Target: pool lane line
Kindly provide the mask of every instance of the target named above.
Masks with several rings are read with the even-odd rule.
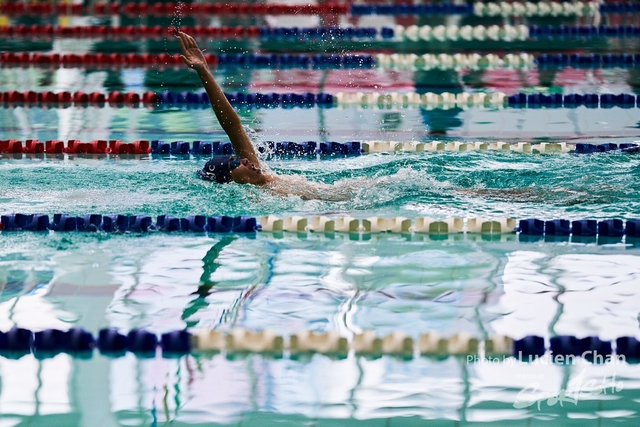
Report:
[[[395,92],[278,93],[274,92],[263,93],[259,92],[254,93],[234,92],[224,94],[231,104],[239,107],[262,108],[307,108],[311,107],[330,108],[417,109],[456,109],[481,108],[486,109],[521,108],[574,108],[583,106],[589,108],[640,108],[640,95],[625,93],[614,94],[610,93],[563,94],[557,93],[516,93],[511,96],[499,91],[490,93],[478,92],[439,93]],[[114,91],[106,93],[96,92],[91,93],[62,91],[58,92],[44,91],[8,91],[0,93],[0,106],[7,108],[18,106],[31,106],[35,107],[52,106],[63,108],[78,106],[144,108],[210,108],[210,103],[206,92],[176,92],[166,91],[158,93],[149,91],[143,93]]]
[[[633,69],[640,64],[640,54],[624,53],[564,53],[550,54],[542,53],[536,56],[527,52],[500,54],[459,53],[453,54],[439,53],[410,54],[398,53],[375,53],[369,52],[348,54],[321,54],[235,53],[205,54],[208,64],[214,69],[267,69],[281,71],[289,69],[301,70],[377,69],[410,71],[429,70],[456,70],[553,69]],[[158,69],[175,68],[184,69],[183,64],[178,54],[126,53],[78,53],[2,52],[0,56],[0,65],[5,68],[31,66],[48,69],[55,67],[82,69]]]
[[[109,215],[93,214],[77,216],[59,213],[50,218],[48,214],[28,214],[14,213],[0,215],[0,229],[5,233],[30,231],[37,232],[86,232],[127,233],[181,232],[186,233],[254,233],[259,231],[277,234],[288,232],[304,236],[310,233],[337,234],[363,234],[390,233],[410,236],[414,234],[447,235],[523,235],[522,241],[536,241],[545,237],[560,241],[593,242],[622,243],[622,238],[627,236],[630,244],[637,243],[634,239],[640,238],[640,219],[604,219],[600,220],[590,219],[573,220],[561,219],[544,220],[535,218],[519,219],[509,217],[495,218],[484,218],[480,217],[435,219],[427,217],[408,218],[404,217],[381,217],[355,218],[349,215],[332,217],[319,215],[309,217],[268,215],[259,217],[243,216],[238,217],[194,215],[183,217],[175,217],[171,215],[159,215],[155,219],[147,215]]]
[[[519,24],[514,26],[506,24],[501,26],[466,25],[459,27],[454,25],[418,26],[371,27],[269,27],[265,26],[233,27],[181,27],[180,29],[196,38],[214,38],[270,41],[319,43],[354,42],[365,44],[376,42],[392,45],[402,42],[425,42],[487,41],[516,42],[555,39],[572,39],[581,40],[597,38],[640,38],[640,26],[617,25],[611,26],[604,25],[544,26]],[[174,37],[175,28],[158,26],[132,25],[115,27],[107,26],[73,26],[33,25],[20,24],[0,27],[0,36],[31,39],[72,38],[98,38],[102,40],[114,38],[159,39]]]
[[[640,63],[640,54],[622,53],[577,53],[539,54],[538,56],[525,52],[500,55],[491,53],[481,54],[473,52],[464,54],[426,53],[420,55],[413,53],[369,53],[338,54],[234,53],[205,54],[208,64],[214,68],[271,69],[280,71],[288,69],[311,69],[315,70],[338,69],[369,69],[374,68],[413,71],[417,70],[446,69],[464,70],[469,69],[503,69],[564,68],[569,67],[579,69],[618,68],[633,68]],[[178,54],[154,53],[78,53],[2,52],[0,56],[0,63],[4,68],[28,65],[44,68],[56,66],[67,68],[106,69],[119,68],[183,68],[183,64]]]
[[[596,1],[535,3],[527,2],[480,2],[465,4],[442,3],[436,4],[407,2],[402,4],[361,4],[327,3],[319,5],[265,4],[226,4],[222,3],[208,4],[192,4],[182,5],[171,3],[128,2],[123,4],[115,3],[97,3],[93,5],[34,3],[28,4],[13,1],[0,4],[0,13],[12,16],[21,15],[32,16],[57,14],[68,16],[100,16],[121,15],[138,17],[151,15],[158,16],[187,15],[207,16],[242,15],[248,16],[263,15],[320,15],[324,14],[360,16],[369,15],[402,16],[413,15],[428,16],[473,15],[479,17],[511,16],[542,17],[594,16],[599,13],[632,14],[640,12],[640,6],[633,3],[616,3],[602,4]]]
[[[44,3],[28,3],[9,1],[0,5],[0,13],[12,16],[20,15],[33,16],[58,14],[66,16],[107,17],[114,15],[122,15],[134,17],[149,16],[201,16],[244,15],[250,16],[261,15],[315,15],[322,14],[343,15],[349,13],[349,6],[343,3],[333,2],[318,4],[299,5],[282,3],[267,4],[263,3],[249,4],[218,3],[208,4],[201,3],[183,4],[171,2],[163,3],[135,2],[117,3],[97,3],[90,5],[63,3],[56,4]]]
[[[299,142],[285,141],[279,142],[265,141],[257,147],[258,151],[268,157],[308,157],[322,159],[378,153],[402,153],[493,151],[502,152],[515,152],[529,154],[589,154],[611,152],[637,153],[640,149],[640,145],[635,143],[605,143],[595,144],[575,142],[543,142],[539,143],[521,142],[512,143],[501,141],[443,141],[433,140],[429,142],[411,141],[388,141],[362,140],[341,143],[333,141],[311,141]],[[188,159],[190,155],[201,156],[234,155],[233,147],[229,141],[209,141],[197,140],[190,143],[186,141],[142,140],[127,142],[116,140],[95,140],[88,142],[71,139],[66,142],[59,140],[48,140],[44,142],[34,139],[22,140],[0,140],[0,154],[7,154],[6,158],[21,159],[23,154],[34,156],[48,155],[55,159],[65,155],[76,155],[93,156],[96,160],[105,159],[109,156],[140,156],[144,155],[175,156],[179,159]]]
[[[346,338],[335,331],[317,332],[307,330],[284,336],[272,330],[251,331],[243,328],[234,328],[227,332],[208,329],[177,330],[159,334],[142,329],[133,329],[125,334],[114,328],[102,328],[96,336],[81,328],[71,328],[67,330],[49,329],[34,331],[17,327],[0,332],[0,354],[17,357],[32,353],[39,358],[48,358],[63,353],[82,358],[91,357],[95,349],[105,356],[118,357],[130,352],[140,357],[154,357],[159,351],[165,358],[191,354],[223,353],[227,355],[258,354],[274,357],[288,356],[293,359],[303,355],[321,354],[341,358],[354,354],[358,356],[378,357],[388,355],[410,360],[416,357],[465,357],[469,363],[532,363],[563,364],[574,363],[579,359],[597,364],[637,362],[640,358],[640,342],[634,337],[624,336],[611,340],[603,340],[596,336],[579,337],[568,335],[558,335],[546,337],[532,335],[517,339],[501,335],[494,335],[478,338],[467,332],[461,332],[445,337],[434,331],[421,333],[416,340],[399,330],[380,337],[374,330],[366,330]]]

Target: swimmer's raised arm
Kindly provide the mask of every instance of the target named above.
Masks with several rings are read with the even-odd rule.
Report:
[[[320,199],[336,201],[345,200],[348,195],[339,194],[329,194],[334,192],[334,188],[325,188],[319,184],[310,184],[302,177],[283,178],[271,173],[263,173],[260,167],[260,163],[252,144],[242,125],[240,118],[209,71],[205,57],[192,37],[182,32],[178,32],[177,36],[182,50],[181,58],[186,65],[197,71],[210,100],[213,109],[219,122],[229,137],[235,152],[235,159],[231,156],[217,156],[209,160],[197,174],[203,179],[220,183],[226,183],[231,181],[241,184],[250,184],[269,187],[277,194],[288,194],[297,195],[305,199]]]
[[[197,72],[208,95],[212,107],[220,124],[229,137],[237,157],[242,158],[246,158],[259,168],[260,163],[250,139],[243,128],[240,118],[225,96],[222,90],[217,83],[210,72],[205,58],[194,39],[190,36],[182,32],[178,32],[177,35],[181,48],[182,52],[181,58],[185,64]]]

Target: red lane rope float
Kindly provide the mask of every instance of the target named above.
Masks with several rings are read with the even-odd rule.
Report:
[[[348,4],[330,3],[319,5],[256,4],[226,4],[222,3],[179,5],[172,2],[162,3],[137,3],[129,2],[124,4],[112,3],[108,4],[100,3],[90,6],[86,6],[79,4],[63,4],[37,3],[25,4],[21,2],[8,2],[0,5],[0,13],[10,15],[50,15],[55,13],[65,15],[104,15],[123,14],[140,16],[141,15],[172,15],[176,14],[189,15],[222,15],[226,14],[241,15],[291,15],[346,14],[350,11]]]
[[[81,66],[89,68],[94,67],[102,67],[106,66],[139,68],[143,67],[184,66],[179,54],[170,55],[165,53],[155,54],[151,54],[147,53],[143,54],[132,53],[126,54],[114,53],[110,54],[100,53],[92,53],[74,54],[70,53],[62,54],[56,53],[4,52],[0,54],[0,65],[32,64],[39,66],[65,66],[76,67]],[[214,54],[205,54],[208,64],[215,66],[218,62],[218,57]]]
[[[19,140],[0,140],[0,153],[8,153],[12,154],[25,153],[36,153],[61,154],[65,153],[72,154],[149,154],[152,150],[149,141],[145,140],[136,141],[128,143],[118,140],[96,140],[88,142],[82,142],[78,140],[68,140],[66,146],[63,141],[57,140],[48,140],[44,142],[32,139],[28,139],[24,143]]]
[[[99,106],[103,106],[108,103],[111,106],[119,106],[123,105],[136,107],[141,104],[148,105],[156,104],[158,101],[158,95],[153,92],[146,92],[141,95],[134,92],[127,92],[125,93],[116,91],[105,94],[98,92],[87,93],[80,91],[72,93],[64,91],[56,93],[49,91],[38,92],[32,91],[9,91],[7,92],[0,92],[0,104],[11,105],[33,104],[45,106],[49,104],[59,106],[69,106],[72,104],[78,106],[90,105]]]
[[[119,38],[123,37],[140,38],[155,38],[172,37],[177,29],[173,27],[134,25],[115,27],[103,25],[93,26],[56,26],[48,24],[44,25],[32,24],[34,25],[19,24],[14,26],[0,26],[0,36],[26,37],[30,38],[59,37],[97,37],[103,39],[109,37]],[[220,37],[224,38],[235,37],[244,38],[260,36],[260,28],[255,26],[245,27],[238,26],[206,27],[199,26],[189,27],[184,26],[179,29],[196,37]]]

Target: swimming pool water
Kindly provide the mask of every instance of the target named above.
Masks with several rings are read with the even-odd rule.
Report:
[[[347,187],[352,197],[349,201],[334,202],[319,200],[306,201],[296,196],[280,196],[249,186],[234,184],[221,186],[200,180],[195,172],[207,159],[196,156],[187,157],[145,156],[141,158],[57,158],[5,159],[0,166],[0,172],[11,185],[3,191],[2,202],[7,212],[67,212],[71,214],[102,213],[142,214],[154,216],[164,214],[181,215],[196,214],[237,216],[241,215],[349,213],[363,218],[370,215],[443,218],[452,217],[532,217],[580,219],[584,218],[634,218],[640,207],[640,194],[633,183],[640,178],[640,159],[623,153],[605,153],[590,155],[555,154],[551,155],[487,152],[373,154],[324,160],[301,158],[267,160],[266,164],[277,173],[303,175],[309,180],[333,185],[336,192]]]
[[[273,329],[286,336],[304,328],[316,331],[335,330],[348,337],[370,328],[381,334],[399,330],[415,338],[422,332],[436,331],[445,336],[464,331],[478,337],[501,332],[517,338],[531,334],[598,335],[604,339],[635,333],[640,271],[637,250],[621,244],[519,242],[516,236],[453,238],[373,236],[365,241],[337,235],[333,237],[259,234],[254,239],[237,236],[22,234],[4,234],[1,243],[3,330],[17,324],[35,330],[78,324],[93,331],[108,326],[124,329],[143,328],[160,333],[185,327]],[[460,357],[372,358],[350,355],[344,360],[321,355],[289,357],[196,354],[176,359],[98,356],[83,361],[61,353],[50,360],[25,356],[18,360],[3,359],[0,364],[3,380],[0,407],[4,416],[20,425],[33,417],[41,422],[110,425],[173,423],[180,425],[227,425],[295,423],[325,423],[339,419],[365,425],[420,425],[422,419],[437,419],[443,424],[508,421],[508,425],[535,425],[542,420],[561,419],[563,425],[610,417],[633,421],[638,375],[637,365],[624,364],[606,365],[503,362],[499,365]],[[542,397],[560,387],[573,392],[579,404],[560,407]],[[516,401],[525,402],[542,398],[541,410],[512,407]],[[606,400],[593,391],[603,384],[609,393]]]
[[[517,339],[529,335],[599,336],[603,340],[638,335],[640,244],[632,239],[523,238],[517,235],[324,234],[310,233],[200,234],[0,233],[0,331],[16,326],[32,329],[83,327],[95,335],[100,328],[145,329],[158,334],[184,328],[274,330],[286,337],[302,330],[335,331],[349,340],[366,329],[381,336],[398,330],[413,338],[431,330],[447,337],[463,331],[481,339],[498,333]],[[89,358],[0,355],[0,426],[267,426],[271,425],[346,426],[494,426],[600,426],[637,423],[640,371],[633,363],[520,363],[514,359],[478,360],[464,356],[365,357],[351,352],[346,356],[195,353],[175,359],[160,355],[108,357],[96,352]],[[622,153],[540,155],[492,152],[393,153],[331,158],[265,158],[266,165],[277,173],[298,175],[350,191],[349,201],[335,202],[278,196],[250,186],[213,184],[199,180],[194,172],[207,160],[202,156],[41,156],[0,154],[0,213],[192,215],[315,215],[367,217],[496,218],[630,219],[640,217],[640,158]],[[257,147],[268,141],[432,141],[632,142],[638,138],[638,109],[580,107],[573,109],[387,109],[351,108],[239,109]],[[634,93],[638,85],[637,69],[481,70],[249,70],[230,67],[213,70],[226,92],[335,92],[342,91],[451,92]],[[16,139],[227,140],[210,109],[148,108],[46,108],[0,107],[0,139]],[[194,74],[182,69],[129,69],[43,68],[6,66],[0,69],[0,90],[95,91],[201,91]],[[232,40],[203,42],[209,52],[384,52],[635,52],[635,39],[540,40],[505,45],[501,41],[412,44],[299,43]],[[176,52],[175,40],[30,40],[0,39],[0,50],[60,52]],[[149,18],[149,24],[309,25],[347,23],[346,19],[286,17]],[[400,18],[403,24],[500,23],[502,18]],[[141,17],[73,19],[68,22],[129,25],[143,22]],[[359,25],[393,25],[394,17],[357,17]],[[14,23],[55,23],[51,18],[15,18]],[[564,17],[530,22],[575,22]]]

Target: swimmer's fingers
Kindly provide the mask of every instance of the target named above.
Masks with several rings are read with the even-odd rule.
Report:
[[[182,50],[185,51],[189,49],[194,47],[197,48],[197,45],[196,45],[194,40],[189,36],[186,33],[180,32],[178,34],[178,39],[180,43]]]
[[[198,48],[196,41],[190,35],[183,33],[185,37],[186,43],[186,45],[190,48]]]
[[[178,33],[178,36],[177,36],[181,49],[183,53],[186,52],[186,48],[184,40],[183,33]]]

